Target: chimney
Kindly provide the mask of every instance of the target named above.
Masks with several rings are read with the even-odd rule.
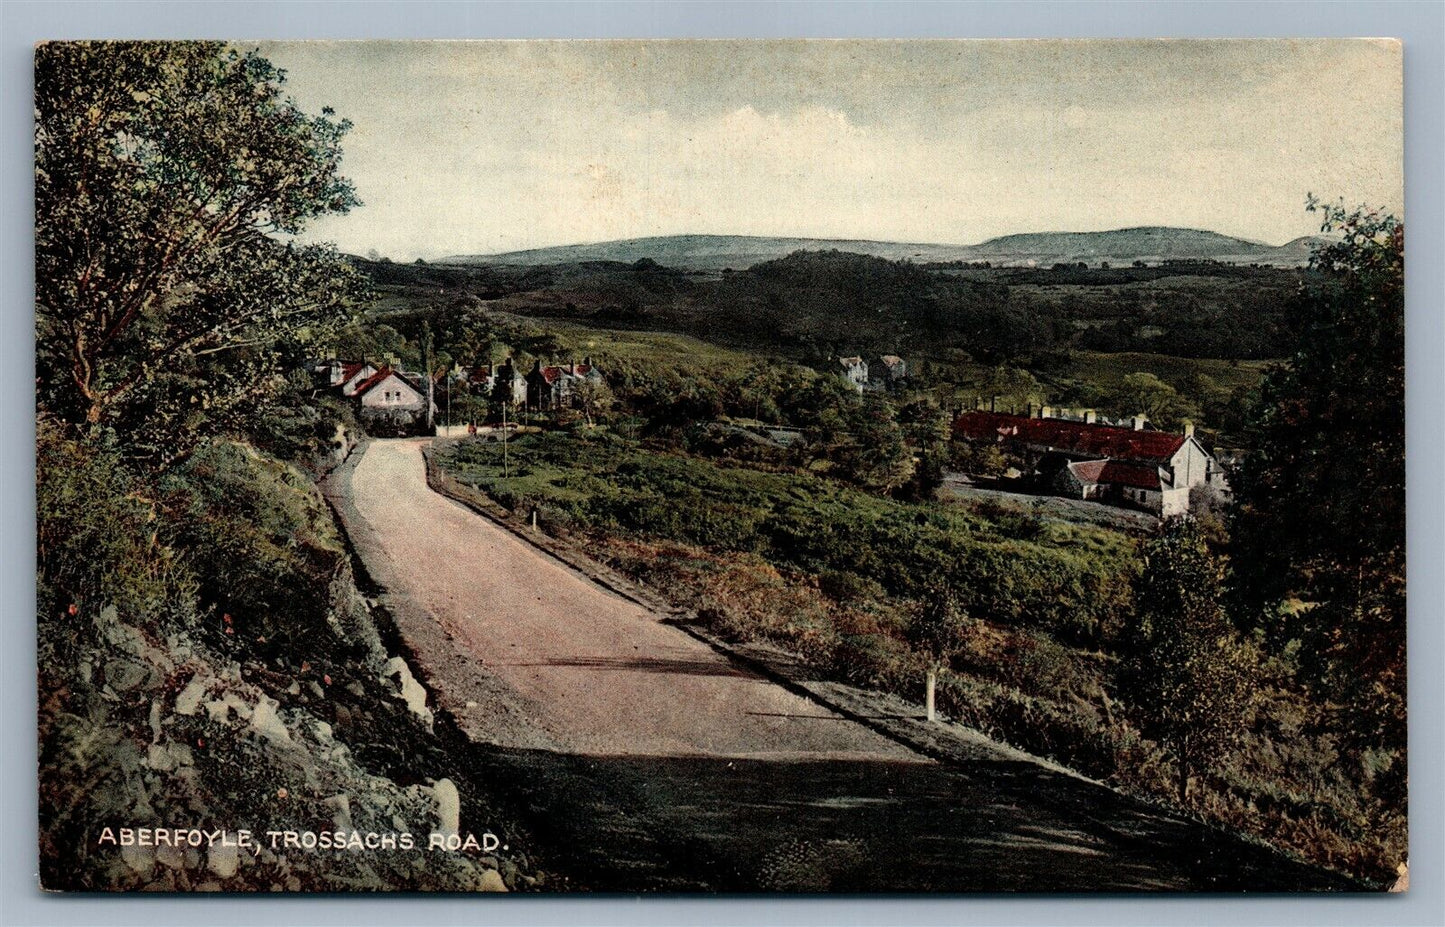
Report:
[[[1183,424],[1183,433],[1185,437],[1192,437],[1195,432],[1195,427],[1192,421],[1185,420]]]
[[[1091,409],[1083,411],[1083,420],[1085,424],[1095,424],[1097,416],[1095,410]]]
[[[1053,417],[1054,411],[1051,407],[1045,405],[1040,408],[1040,418],[1047,419]]]
[[[1132,430],[1139,431],[1143,430],[1147,419],[1143,414],[1136,414],[1131,418]]]
[[[585,356],[583,361],[584,365],[590,368],[592,365],[592,358],[589,356]]]

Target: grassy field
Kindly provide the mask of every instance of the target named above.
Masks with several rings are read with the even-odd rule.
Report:
[[[694,370],[703,373],[714,370],[739,371],[746,369],[756,358],[755,354],[711,343],[689,335],[666,332],[636,331],[596,328],[580,323],[555,319],[539,320],[515,315],[516,320],[543,327],[575,355],[591,357],[603,370],[662,364]]]
[[[1191,376],[1207,376],[1224,390],[1231,391],[1239,387],[1251,388],[1258,385],[1271,361],[1255,360],[1225,360],[1178,357],[1168,355],[1132,352],[1110,354],[1081,351],[1072,354],[1072,360],[1062,376],[1107,388],[1117,387],[1124,376],[1137,372],[1151,373],[1177,388],[1187,388]]]

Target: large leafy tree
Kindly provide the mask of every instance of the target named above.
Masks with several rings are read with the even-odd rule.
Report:
[[[1135,606],[1127,637],[1128,655],[1122,674],[1123,689],[1144,730],[1161,741],[1176,759],[1178,798],[1186,800],[1190,776],[1208,767],[1239,736],[1249,707],[1254,661],[1252,651],[1238,639],[1222,608],[1222,566],[1211,552],[1199,527],[1189,519],[1167,521],[1144,548],[1144,569],[1135,584]]]
[[[1300,296],[1295,321],[1299,350],[1266,378],[1248,428],[1250,454],[1237,480],[1235,573],[1240,594],[1263,615],[1285,598],[1296,600],[1282,613],[1294,616],[1286,634],[1302,636],[1316,656],[1330,704],[1339,706],[1337,729],[1355,749],[1403,750],[1405,739],[1405,534],[1403,224],[1393,216],[1366,209],[1351,210],[1311,200],[1310,208],[1323,215],[1322,228],[1337,240],[1314,254],[1315,282]],[[1403,787],[1403,763],[1397,763],[1396,784]]]
[[[48,43],[36,49],[35,78],[37,344],[41,410],[66,422],[114,428],[138,457],[172,456],[192,436],[235,427],[238,419],[280,387],[283,352],[341,319],[358,278],[331,248],[297,245],[292,238],[315,216],[346,211],[357,203],[351,184],[337,172],[347,121],[302,113],[281,91],[285,75],[262,57],[211,42]]]

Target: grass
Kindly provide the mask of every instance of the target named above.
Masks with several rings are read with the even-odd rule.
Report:
[[[875,496],[805,472],[760,472],[593,430],[532,434],[511,442],[512,475],[503,476],[498,445],[467,441],[440,451],[437,461],[454,476],[520,512],[536,507],[544,531],[584,545],[589,554],[695,613],[699,621],[729,640],[768,640],[797,654],[823,676],[916,699],[928,657],[914,635],[940,575],[954,587],[967,615],[949,634],[938,691],[943,712],[998,739],[1136,793],[1173,800],[1173,759],[1132,724],[1127,698],[1115,679],[1137,558],[1134,539],[1119,531],[1043,518],[1027,508],[906,503]],[[1210,821],[1266,837],[1319,862],[1380,879],[1387,876],[1403,846],[1403,817],[1376,818],[1341,772],[1335,745],[1287,718],[1306,714],[1291,694],[1272,686],[1262,693],[1266,721],[1246,719],[1247,741],[1196,780],[1188,810]]]
[[[1177,388],[1185,387],[1192,376],[1199,375],[1207,376],[1225,391],[1242,386],[1248,388],[1258,385],[1271,361],[1203,359],[1137,352],[1107,353],[1078,351],[1074,353],[1072,362],[1060,375],[1106,388],[1117,388],[1125,375],[1137,372],[1151,373]]]

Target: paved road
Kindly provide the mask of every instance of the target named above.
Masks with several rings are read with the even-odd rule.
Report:
[[[467,760],[477,777],[510,794],[548,857],[583,885],[612,890],[996,891],[1265,890],[1343,888],[1342,881],[1233,838],[1145,808],[1109,791],[1001,752],[963,765],[937,763],[757,676],[633,603],[590,582],[494,523],[428,489],[419,441],[375,441],[331,489],[350,535],[439,702],[477,746]]]

